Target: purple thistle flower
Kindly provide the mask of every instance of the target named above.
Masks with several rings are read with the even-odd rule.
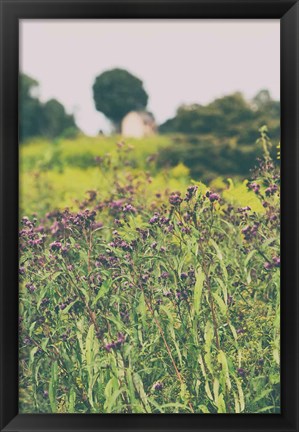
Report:
[[[238,375],[242,377],[245,377],[246,373],[244,369],[242,368],[238,368],[237,371]]]
[[[113,343],[109,343],[104,346],[104,347],[107,352],[111,352],[111,350],[114,346],[114,344]]]
[[[211,193],[209,190],[206,194],[206,195],[212,203],[219,200],[220,198],[219,194],[215,193]]]
[[[271,270],[273,266],[270,262],[265,262],[264,264],[264,268],[267,270]]]
[[[28,283],[26,284],[26,288],[27,288],[29,292],[33,293],[36,289],[36,288],[33,284]]]
[[[182,199],[180,196],[180,193],[172,193],[169,198],[169,203],[174,206],[177,206],[181,204],[183,200]]]
[[[188,202],[191,200],[191,199],[195,194],[198,188],[197,186],[190,186],[187,188],[187,192],[185,197],[185,201]]]
[[[55,241],[50,244],[50,248],[52,251],[56,251],[60,250],[62,246],[61,242],[57,241]]]
[[[165,271],[161,273],[161,278],[163,279],[165,279],[169,278],[170,274],[167,272]]]
[[[32,341],[31,343],[31,338],[30,338],[27,336],[23,339],[23,343],[26,345],[31,345]]]
[[[135,207],[134,207],[130,204],[126,204],[123,208],[123,212],[126,213],[136,213],[137,211]]]
[[[153,385],[153,389],[156,391],[161,391],[163,388],[163,384],[161,382],[157,382]]]
[[[273,257],[273,262],[275,267],[280,267],[280,257]]]
[[[20,275],[24,275],[25,273],[25,267],[21,266],[19,268],[19,273]]]
[[[258,194],[260,189],[260,185],[255,182],[248,184],[248,188],[253,190],[256,194]]]
[[[158,222],[159,221],[159,217],[156,213],[152,218],[150,218],[149,222],[150,224],[154,224]]]
[[[124,345],[125,339],[125,338],[124,334],[120,333],[118,334],[118,338],[116,342],[115,341],[115,345],[118,349],[123,343]]]

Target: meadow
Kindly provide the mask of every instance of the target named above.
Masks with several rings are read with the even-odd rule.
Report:
[[[162,162],[173,145],[173,137],[166,135],[124,141],[118,136],[48,140],[36,139],[20,145],[20,268],[19,409],[23,413],[280,413],[280,177],[276,150],[262,127],[261,136],[256,145],[261,155],[245,178],[239,175],[230,178],[207,175],[205,181],[179,158],[172,164]]]

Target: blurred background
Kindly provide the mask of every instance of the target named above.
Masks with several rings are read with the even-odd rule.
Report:
[[[233,177],[237,183],[247,177],[261,151],[258,141],[260,128],[265,124],[273,144],[273,155],[280,140],[280,29],[278,20],[137,20],[79,20],[23,20],[20,25],[20,87],[19,96],[20,118],[20,145],[22,208],[31,212],[43,211],[52,206],[74,205],[88,188],[97,188],[97,180],[93,176],[101,158],[116,154],[119,141],[133,146],[123,166],[147,171],[153,176],[164,173],[165,186],[172,179],[177,188],[193,179],[220,189],[227,187],[227,178]]]

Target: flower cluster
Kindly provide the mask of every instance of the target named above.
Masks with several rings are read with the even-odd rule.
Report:
[[[125,337],[123,333],[119,333],[118,336],[117,340],[106,344],[104,347],[107,352],[111,352],[111,350],[119,349],[124,343],[125,341]]]

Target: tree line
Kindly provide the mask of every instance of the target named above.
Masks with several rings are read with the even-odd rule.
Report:
[[[280,102],[272,99],[268,90],[262,89],[250,102],[239,92],[221,97],[206,105],[195,104],[183,105],[178,108],[175,116],[159,126],[159,132],[170,134],[198,135],[210,141],[209,137],[230,139],[230,143],[249,144],[255,141],[259,129],[263,124],[267,124],[273,141],[279,140],[280,130]],[[128,112],[146,109],[149,97],[141,80],[125,70],[117,68],[104,72],[96,77],[92,89],[95,108],[110,120],[116,133],[120,132],[121,121]],[[38,87],[38,82],[25,74],[21,74],[20,97],[20,136],[21,140],[40,135],[53,138],[63,135],[70,135],[79,131],[73,115],[67,114],[62,104],[53,98],[43,104],[34,94],[34,89]]]

